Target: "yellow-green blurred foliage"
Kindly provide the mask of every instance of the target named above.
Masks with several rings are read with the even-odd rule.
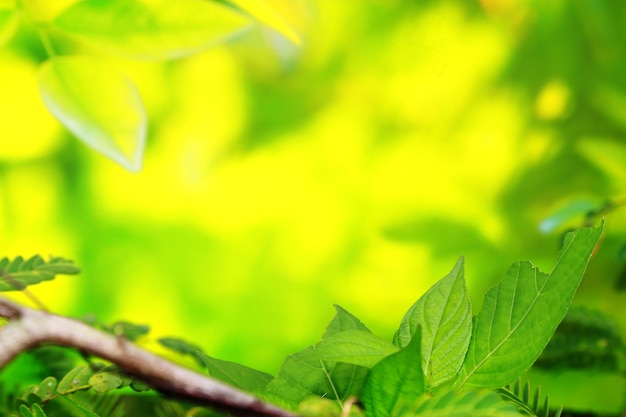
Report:
[[[33,291],[55,312],[77,315],[96,313],[105,322],[120,319],[151,324],[156,335],[170,334],[192,340],[212,355],[275,372],[285,355],[316,341],[333,312],[332,302],[342,305],[379,333],[390,337],[405,310],[464,254],[474,307],[479,308],[483,292],[517,259],[530,259],[546,270],[556,260],[562,228],[542,235],[538,224],[562,206],[579,199],[600,203],[625,193],[626,89],[623,22],[626,6],[609,2],[466,0],[414,1],[349,1],[306,0],[270,2],[303,39],[300,47],[265,26],[194,56],[170,62],[138,62],[107,58],[136,82],[148,109],[150,129],[143,171],[133,175],[76,141],[47,113],[38,96],[35,73],[45,55],[27,26],[0,51],[0,250],[4,256],[50,254],[76,259],[84,273],[33,287]],[[607,217],[608,238],[582,288],[580,301],[617,315],[625,297],[614,286],[624,262],[618,255],[625,223],[617,210]],[[582,225],[580,217],[565,226]]]

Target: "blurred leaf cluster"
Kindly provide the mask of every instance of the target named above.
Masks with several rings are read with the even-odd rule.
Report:
[[[617,333],[624,333],[626,318],[623,309],[626,284],[626,142],[626,57],[624,53],[626,5],[605,0],[583,2],[479,0],[332,2],[318,0],[216,1],[252,17],[246,34],[172,61],[139,60],[95,50],[53,29],[48,34],[58,54],[83,53],[132,79],[148,116],[142,171],[134,175],[76,141],[45,109],[37,87],[37,66],[48,57],[35,29],[40,21],[52,21],[80,5],[106,2],[21,0],[36,22],[20,23],[11,11],[14,1],[0,1],[0,138],[0,245],[2,257],[57,252],[77,261],[89,281],[68,279],[32,288],[57,312],[80,315],[95,312],[109,322],[122,319],[151,323],[160,334],[189,335],[210,354],[275,372],[283,356],[308,344],[329,316],[328,305],[338,302],[363,319],[379,334],[388,333],[416,295],[424,292],[463,254],[473,306],[480,307],[482,295],[515,259],[532,259],[546,271],[568,229],[606,218],[606,234],[574,302],[614,318]],[[610,413],[623,404],[624,377],[608,370],[581,374],[573,367],[560,376],[530,375],[553,394],[553,401],[573,404],[583,411],[592,406],[577,386],[594,387]],[[115,36],[123,36],[128,26],[120,26]]]

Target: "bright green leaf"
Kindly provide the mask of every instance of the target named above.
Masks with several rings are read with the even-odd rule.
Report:
[[[485,390],[476,391],[472,390],[461,393],[450,392],[430,398],[424,397],[417,402],[409,413],[403,415],[407,417],[447,417],[451,416],[458,417],[485,417],[489,416],[508,417],[517,417],[521,416],[514,405],[502,400],[498,395],[493,392]]]
[[[284,19],[281,15],[263,0],[229,0],[233,3],[256,19],[287,38],[296,45],[300,45],[302,41],[298,34]]]
[[[367,377],[362,390],[361,397],[367,417],[388,417],[394,415],[399,415],[418,399],[425,391],[425,385],[424,374],[421,367],[421,331],[419,326],[415,331],[409,344],[402,350],[386,358],[373,367]]]
[[[39,81],[40,91],[44,102],[52,114],[81,141],[131,171],[138,171],[141,167],[147,131],[147,118],[140,95],[133,83],[122,74],[98,60],[85,57],[73,56],[71,57],[53,57],[41,65],[39,72]]]
[[[213,1],[199,0],[151,0],[83,0],[68,9],[55,19],[54,24],[60,30],[84,42],[109,52],[126,55],[136,58],[164,59],[181,57],[222,42],[248,26],[249,20],[235,10]]]
[[[565,314],[579,285],[593,251],[601,235],[603,228],[603,224],[597,227],[581,229],[567,234],[555,266],[550,274],[545,274],[529,262],[518,262],[511,267],[502,283],[487,292],[482,308],[475,320],[472,337],[457,387],[466,384],[480,387],[495,388],[503,386],[514,380],[530,367],[539,356]]]
[[[356,330],[369,331],[369,329],[357,318],[346,310],[339,306],[335,304],[336,314],[332,320],[327,327],[325,332],[323,338],[326,338],[335,334],[348,330]]]
[[[422,344],[421,349],[422,367],[425,371],[428,386],[433,387],[451,379],[457,374],[463,363],[470,339],[472,326],[472,317],[471,306],[464,278],[464,259],[460,258],[451,272],[432,287],[410,308],[403,319],[399,328],[394,337],[394,343],[401,348],[408,346],[414,333],[420,325],[422,329]]]
[[[245,366],[237,363],[216,359],[203,354],[202,357],[211,376],[235,387],[249,392],[256,391],[260,391],[264,390],[268,383],[273,377],[268,374]]]
[[[268,384],[267,389],[270,393],[274,394],[287,401],[294,407],[305,398],[312,395],[328,398],[342,402],[350,396],[358,393],[368,372],[367,368],[344,363],[340,363],[329,361],[311,360],[310,357],[314,350],[314,346],[287,357],[282,366],[277,376]]]
[[[397,347],[391,343],[375,335],[368,331],[358,330],[348,330],[334,334],[324,339],[305,355],[301,359],[309,361],[321,360],[326,361],[336,361],[370,368],[387,356],[398,351]]]
[[[297,406],[304,398],[313,395],[335,400],[341,405],[349,396],[358,394],[369,369],[367,368],[352,364],[338,362],[330,360],[320,360],[315,351],[322,342],[317,345],[309,347],[286,358],[277,376],[268,384],[267,389],[269,393],[289,402],[293,407]],[[362,333],[370,333],[362,322],[341,307],[335,305],[336,315],[327,327],[324,336],[324,340],[338,336],[345,332],[354,331]]]
[[[112,372],[100,372],[93,375],[89,378],[89,383],[94,390],[99,393],[103,393],[115,389],[119,387],[123,384],[123,378],[119,374]]]

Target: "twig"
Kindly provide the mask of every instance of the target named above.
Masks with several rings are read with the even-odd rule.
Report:
[[[106,334],[75,320],[45,312],[23,307],[0,296],[0,316],[10,319],[9,323],[0,329],[0,370],[21,352],[44,343],[76,348],[112,362],[119,366],[124,372],[140,379],[162,393],[189,400],[241,417],[296,417],[295,415],[214,379],[177,365],[144,350],[125,340]]]

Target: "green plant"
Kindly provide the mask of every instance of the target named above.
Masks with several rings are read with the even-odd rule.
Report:
[[[19,307],[0,299],[0,313],[11,321],[0,332],[0,365],[8,362],[16,353],[7,352],[7,338],[26,327],[34,336],[23,343],[25,347],[47,342],[79,347],[89,362],[70,369],[60,381],[51,376],[23,391],[15,405],[22,417],[56,415],[59,409],[72,409],[80,415],[92,417],[102,415],[77,399],[86,392],[107,393],[114,391],[125,393],[117,397],[118,402],[127,402],[128,389],[143,392],[151,388],[227,410],[231,414],[277,416],[290,416],[292,412],[305,416],[465,416],[548,416],[549,407],[537,390],[531,405],[530,389],[513,384],[539,357],[565,316],[603,230],[602,225],[569,232],[551,273],[542,272],[530,262],[518,262],[512,265],[501,283],[487,292],[481,309],[474,318],[464,278],[464,259],[460,258],[450,273],[438,282],[411,307],[402,320],[391,342],[375,335],[357,318],[339,306],[320,342],[286,358],[278,374],[274,376],[234,363],[213,358],[194,345],[179,339],[167,338],[158,340],[165,347],[182,355],[190,355],[211,378],[228,384],[211,386],[223,394],[194,394],[188,387],[193,374],[183,373],[182,380],[172,372],[170,381],[152,370],[150,354],[138,350],[126,340],[146,335],[147,328],[124,322],[103,327],[116,335],[107,335],[72,320]],[[214,413],[185,402],[176,402],[142,394],[154,414],[192,416]],[[12,282],[46,263],[2,260],[5,289],[16,289]],[[116,365],[93,363],[86,354],[105,357]],[[251,396],[238,397],[241,389],[264,401],[251,400]],[[65,268],[56,272],[78,272],[66,261]],[[82,334],[84,340],[76,340],[76,334]],[[277,404],[280,408],[268,406],[266,402]],[[59,333],[48,331],[52,325]]]
[[[296,44],[299,36],[269,7],[255,2],[234,0],[228,2],[196,0],[179,0],[174,3],[166,0],[70,0],[55,2],[40,2],[32,0],[0,0],[0,47],[16,33],[20,22],[27,23],[38,36],[46,58],[40,65],[38,79],[40,94],[50,113],[76,137],[90,147],[130,170],[137,171],[141,168],[148,127],[148,116],[139,91],[132,80],[97,52],[133,60],[167,60],[189,56],[216,44],[222,43],[251,28],[253,24],[252,19],[269,26]],[[79,45],[90,47],[95,53],[85,52]],[[54,38],[63,48],[56,48]]]

